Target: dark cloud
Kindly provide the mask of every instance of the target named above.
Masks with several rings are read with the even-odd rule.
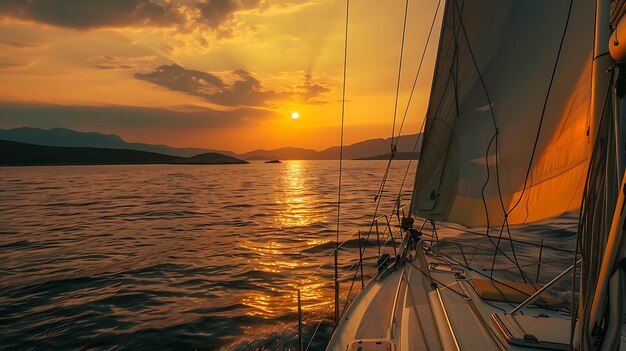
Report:
[[[210,73],[194,70],[188,70],[177,64],[165,65],[159,67],[154,71],[146,74],[138,73],[134,75],[136,79],[143,80],[162,86],[174,91],[184,92],[196,96],[209,96],[224,88],[224,82],[218,77]]]
[[[199,11],[199,15],[196,21],[207,25],[212,28],[218,28],[220,36],[227,36],[233,33],[227,28],[223,28],[223,24],[233,20],[234,18],[234,14],[238,11],[261,7],[264,4],[259,0],[201,0],[195,3],[195,8]]]
[[[263,90],[261,82],[255,78],[248,72],[244,70],[237,70],[232,73],[238,77],[233,84],[209,96],[205,96],[206,99],[215,103],[223,105],[232,106],[246,105],[249,106],[265,106],[268,102],[288,98],[291,94],[288,92],[278,92],[271,90]]]
[[[46,128],[64,127],[69,128],[92,128],[96,129],[117,128],[135,129],[148,128],[188,129],[193,128],[220,128],[240,126],[256,120],[277,116],[274,112],[259,109],[241,108],[230,111],[220,111],[194,106],[187,106],[178,110],[114,105],[100,106],[72,106],[38,103],[4,102],[0,101],[0,128],[9,128],[23,126]]]
[[[324,101],[314,100],[320,95],[329,92],[329,88],[316,83],[312,83],[312,75],[308,73],[305,77],[305,82],[303,85],[299,86],[301,99],[310,103],[311,104],[322,104],[327,103]]]
[[[43,23],[56,26],[80,29],[86,29],[104,27],[135,26],[169,26],[182,23],[184,19],[177,6],[165,3],[158,3],[148,0],[117,0],[113,1],[89,0],[1,0],[0,4],[0,15]]]
[[[237,10],[238,6],[237,2],[232,0],[222,0],[214,1],[208,0],[206,1],[201,1],[196,4],[196,6],[200,13],[200,19],[212,27],[216,27],[231,17],[233,12]]]
[[[106,27],[136,27],[147,26],[158,27],[179,26],[192,27],[196,25],[204,25],[216,30],[224,31],[222,27],[225,23],[234,19],[234,14],[239,11],[263,6],[263,2],[259,0],[202,0],[188,1],[187,3],[151,0],[116,0],[112,1],[100,0],[0,0],[0,16],[16,18],[55,26],[72,28],[81,30]]]
[[[148,73],[136,73],[135,78],[153,83],[164,87],[170,90],[182,92],[193,96],[197,96],[216,104],[227,106],[266,106],[272,101],[291,99],[306,103],[310,102],[320,94],[330,91],[325,86],[310,83],[310,77],[307,78],[307,82],[293,91],[279,91],[264,89],[260,81],[244,70],[238,70],[231,72],[236,78],[232,84],[227,84],[219,77],[211,73],[195,70],[189,70],[177,64],[159,66],[155,71]]]

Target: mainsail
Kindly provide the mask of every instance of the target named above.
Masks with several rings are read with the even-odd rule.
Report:
[[[570,12],[570,1],[452,0],[446,6],[428,110],[420,162],[417,172],[411,209],[413,214],[429,219],[450,221],[472,226],[500,225],[507,216],[509,224],[525,223],[551,217],[580,206],[589,160],[593,146],[594,121],[590,117],[595,11],[595,3],[588,1],[574,1]]]
[[[626,0],[551,0],[447,0],[445,7],[421,151],[411,206],[411,214],[433,220],[433,235],[437,221],[450,221],[472,226],[498,227],[510,234],[508,224],[521,224],[548,218],[580,207],[578,229],[572,265],[539,290],[531,282],[515,288],[493,275],[499,240],[494,251],[490,276],[485,275],[466,261],[460,244],[461,261],[441,252],[439,243],[420,241],[421,232],[402,221],[406,235],[394,262],[394,271],[384,270],[363,290],[334,334],[328,349],[340,350],[368,343],[403,349],[493,349],[525,347],[542,349],[617,350],[624,341],[619,337],[624,324],[624,299],[626,287],[626,144],[624,137],[626,129]],[[570,308],[544,314],[539,304],[521,313],[555,283],[569,274],[574,275]],[[504,309],[513,302],[497,285],[506,286],[520,293],[525,286],[530,292],[509,313]],[[478,293],[480,281],[498,291],[492,295]],[[513,259],[525,284],[528,280],[515,255],[511,238]],[[494,300],[493,296],[502,296],[500,308],[485,300]],[[393,301],[393,305],[378,304],[382,301]],[[379,323],[383,315],[389,324]],[[458,291],[452,288],[470,286]]]

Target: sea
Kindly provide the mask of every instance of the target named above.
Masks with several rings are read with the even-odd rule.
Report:
[[[379,253],[392,253],[400,240],[395,233],[398,215],[393,210],[400,199],[400,216],[411,197],[415,165],[405,161],[393,161],[384,186],[380,187],[388,161],[349,161],[343,161],[340,212],[338,206],[339,161],[285,161],[279,164],[256,162],[244,165],[144,165],[24,167],[0,167],[0,350],[298,350],[298,293],[302,307],[303,343],[310,350],[323,350],[332,333],[334,306],[334,251],[339,227],[338,269],[340,284],[340,311],[360,289],[359,246],[363,247],[363,282],[374,277]],[[515,276],[521,268],[528,279],[545,283],[572,263],[578,214],[573,212],[539,223],[511,229],[514,246],[505,233],[500,245],[509,257],[514,249],[516,263],[497,254],[494,267]],[[453,225],[439,226],[416,219],[415,225],[443,249],[462,251],[476,264],[489,268],[493,262],[494,248],[482,231]],[[571,278],[558,285],[552,293],[567,299],[571,295]]]

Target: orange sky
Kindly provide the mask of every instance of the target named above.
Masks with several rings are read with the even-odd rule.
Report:
[[[166,144],[181,147],[201,147],[242,152],[254,149],[290,146],[320,149],[339,144],[345,1],[323,0],[304,1],[294,0],[190,0],[177,2],[166,0],[120,0],[113,2],[93,0],[12,0],[0,3],[0,129],[27,126],[45,128],[60,127],[117,134],[128,141]],[[351,3],[346,118],[346,143],[372,138],[390,137],[401,36],[404,1],[358,0]],[[399,112],[404,110],[437,1],[410,1]],[[418,131],[426,105],[437,39],[434,35],[403,134]],[[298,121],[289,118],[294,110],[300,113]]]

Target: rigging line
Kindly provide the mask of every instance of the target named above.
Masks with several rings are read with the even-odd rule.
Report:
[[[566,258],[562,258],[550,260],[542,260],[541,263],[543,265],[555,264],[559,263],[563,263],[567,261],[568,263],[571,261],[571,257],[564,257]],[[523,267],[535,267],[535,269],[537,265],[537,261],[532,261],[525,264],[524,263]],[[501,271],[505,271],[511,268],[516,268],[514,267],[502,267],[498,269]]]
[[[397,148],[397,142],[394,144],[395,127],[396,123],[398,105],[399,97],[399,93],[401,82],[401,77],[404,54],[405,41],[408,12],[409,0],[405,0],[405,7],[403,23],[401,45],[399,59],[399,63],[395,98],[394,107],[392,128],[391,137],[391,150],[387,167],[384,174],[377,194],[374,199],[375,202],[382,196],[391,165],[393,159]]]
[[[425,45],[416,74],[409,97],[403,117],[398,133],[398,136],[396,140],[396,149],[407,116],[415,89],[421,70],[427,49],[429,45],[432,33],[440,7],[441,0],[438,0],[437,6],[429,31]],[[424,129],[427,116],[424,116],[409,159],[398,194],[398,199],[402,194],[403,189],[413,160],[414,159],[416,150],[419,143],[423,138]],[[411,211],[410,207],[408,211]]]
[[[446,226],[439,223],[437,224],[439,226],[447,228],[474,234],[482,236],[486,236],[494,247],[497,250],[507,259],[512,263],[515,264],[517,263],[504,252],[499,247],[499,242],[496,246],[496,244],[491,236],[481,233],[469,231],[466,231],[451,227]]]
[[[332,257],[336,250],[343,247],[353,236],[357,235],[357,233],[353,233],[345,240],[339,245],[330,252],[326,257],[317,267],[306,279],[302,280],[301,279],[300,287],[302,287],[302,283],[303,284],[312,278],[330,258],[331,257]]]
[[[518,206],[522,199],[526,190],[529,175],[531,171],[533,162],[537,147],[543,123],[548,102],[558,65],[570,20],[573,4],[573,0],[570,0],[569,7],[565,24],[556,58],[545,98],[539,123],[528,167],[523,187],[520,196],[513,207],[506,213],[508,215]]]
[[[490,272],[490,279],[493,280],[493,275],[495,263],[497,256],[497,252],[499,249],[499,247],[502,236],[504,229],[504,221],[503,221],[499,234],[497,241],[496,248],[495,246],[495,251],[493,255],[491,267]],[[517,265],[519,264],[517,262],[513,262]]]
[[[459,33],[458,35],[458,30],[454,30],[454,49],[453,60],[451,64],[450,70],[450,74],[452,78],[453,85],[454,91],[454,97],[456,117],[460,118],[459,102],[458,93],[458,66],[459,60],[458,55],[459,49],[458,39]],[[453,22],[456,26],[456,12],[453,11]]]
[[[499,199],[502,211],[506,220],[508,213],[505,208],[503,200],[500,182],[499,163],[499,131],[492,102],[485,83],[473,52],[462,17],[461,11],[456,0],[454,2],[454,7],[458,14],[459,19],[458,19],[461,30],[462,29],[465,40],[477,74],[485,94],[489,106],[489,110],[491,115],[495,130],[495,157],[496,179],[498,194]],[[519,263],[517,261],[516,256],[514,256],[516,265],[519,267]],[[489,163],[486,161],[486,166],[489,173]],[[493,254],[497,256],[497,247]],[[487,151],[486,159],[488,159],[488,149]],[[486,229],[489,230],[489,225]],[[524,277],[523,272],[521,277]],[[521,268],[518,269],[522,272]],[[510,245],[513,245],[512,241]],[[456,55],[458,55],[457,51]],[[486,203],[484,203],[485,207]]]
[[[520,265],[516,255],[508,223],[508,218],[504,217],[497,241],[493,256],[491,268],[491,272],[490,276],[493,277],[493,273],[496,259],[499,251],[501,253],[511,261],[515,264],[521,276],[525,283],[529,283],[534,286],[530,281]],[[513,256],[513,260],[506,255],[499,247],[505,227],[507,232],[511,246]]]
[[[505,217],[504,223],[506,224],[506,229],[510,244],[512,253],[514,258],[517,263],[518,261],[514,245],[509,226],[508,217]],[[523,270],[521,266],[520,267],[518,262],[518,268],[525,282],[528,282],[534,288],[535,286],[532,282],[532,281]]]
[[[414,268],[428,278],[432,282],[434,282],[443,287],[448,289],[464,299],[469,299],[470,297],[454,289],[438,280],[428,273],[411,262],[406,262],[408,263]]]
[[[445,224],[438,223],[438,226],[453,230],[460,231],[458,232],[468,233],[481,236],[485,236],[485,234],[480,232],[463,229],[453,227],[444,225]],[[573,254],[575,252],[574,251],[566,249],[564,249],[552,246],[544,245],[544,249],[550,249],[567,253]],[[539,247],[541,245],[531,242],[517,239],[513,239],[514,242],[525,244],[527,245]]]
[[[419,231],[421,233],[424,227],[428,220],[429,219],[425,219]]]
[[[587,201],[589,192],[597,193],[599,185],[590,189],[591,176],[592,170],[597,168],[596,162],[602,162],[607,157],[606,152],[608,145],[603,147],[603,139],[595,136],[593,150],[588,167],[584,190],[580,210],[578,231],[576,241],[576,250],[574,254],[574,263],[577,262],[577,255],[580,253],[583,263],[581,269],[581,282],[579,286],[580,291],[577,300],[590,298],[583,296],[583,286],[595,286],[595,283],[591,282],[592,277],[590,273],[585,274],[585,271],[589,272],[593,269],[590,267],[585,268],[584,266],[589,264],[590,258],[586,257],[586,253],[592,252],[589,248],[585,249],[586,246],[591,245],[585,238],[583,233],[590,224],[588,224],[590,212],[595,212],[595,205]],[[614,70],[611,70],[611,75],[609,79],[600,115],[597,134],[601,129],[605,128],[607,114],[605,113],[611,97],[610,93],[615,79]],[[572,318],[570,333],[570,345],[573,341],[577,322],[576,318]],[[572,290],[572,315],[578,314],[579,303],[574,304],[575,296],[575,290]],[[588,310],[579,313],[588,314]],[[576,267],[574,267],[574,278],[576,271]],[[575,278],[572,286],[575,288]],[[585,282],[582,282],[587,275]]]
[[[374,216],[368,231],[367,240],[369,240],[374,224],[375,219],[379,209],[380,203],[389,173],[392,161],[396,150],[393,143],[394,139],[398,100],[399,94],[399,88],[401,80],[401,76],[402,66],[404,47],[408,9],[408,0],[406,0],[405,7],[402,36],[399,67],[398,72],[396,95],[394,109],[393,123],[391,139],[391,151],[387,166],[377,193],[373,200],[377,202],[375,207]]]
[[[473,268],[457,260],[450,256],[443,253],[438,254],[452,261],[474,273],[486,278],[489,278],[489,276],[479,270]],[[530,297],[532,295],[527,292],[526,292],[519,289],[513,286],[495,278],[492,279],[492,281],[502,285],[518,292],[526,296]]]
[[[499,130],[496,119],[492,101],[480,70],[466,31],[462,17],[462,13],[458,6],[457,0],[454,0],[454,7],[458,15],[458,21],[463,33],[473,64],[486,97],[488,104],[490,113],[495,131],[495,154],[496,176],[499,198],[503,213],[506,213],[505,207],[503,202],[500,184],[499,165],[499,141],[498,143]],[[489,165],[487,162],[486,166],[488,169]],[[457,51],[454,55],[458,55]],[[454,24],[456,28],[456,22]]]
[[[485,161],[487,173],[486,179],[481,190],[481,196],[485,212],[485,216],[487,225],[486,230],[486,235],[491,243],[495,245],[492,240],[489,234],[490,226],[490,219],[489,212],[485,196],[485,190],[488,184],[490,179],[489,157],[489,151],[494,141],[497,137],[497,131],[492,137],[487,147],[485,155]]]
[[[503,213],[506,213],[505,207],[503,202],[500,184],[499,169],[499,161],[498,152],[499,154],[498,142],[499,130],[496,119],[492,101],[476,59],[471,45],[467,33],[457,1],[454,0],[454,7],[458,14],[458,21],[466,42],[473,64],[486,97],[488,104],[490,113],[495,131],[495,153],[496,176],[499,198]],[[488,162],[485,167],[489,167]],[[458,55],[457,51],[454,55]]]
[[[383,196],[384,189],[389,173],[391,167],[391,163],[393,159],[394,155],[393,151],[390,155],[387,166],[386,165],[385,171],[381,180],[381,183],[377,192],[377,193],[374,198],[374,201],[378,201],[379,198]]]
[[[591,169],[593,166],[593,154],[590,160],[585,181],[585,186],[583,189],[583,195],[578,218],[578,232],[576,236],[576,248],[574,252],[574,262],[577,262],[579,250],[584,244],[580,242],[584,239],[582,234],[586,223],[584,223],[587,218],[589,209],[586,207],[590,205],[586,201],[589,190],[589,184],[591,173]],[[578,301],[581,297],[583,283],[579,285],[580,290],[578,299],[575,298],[576,288],[576,264],[574,266],[572,285],[572,316],[577,315],[578,313]],[[601,119],[604,119],[604,114],[608,101],[613,80],[613,71],[611,71],[611,76],[602,107]],[[573,345],[576,328],[576,319],[572,317],[570,328],[570,345]],[[595,138],[594,151],[595,151],[599,144],[599,138]],[[587,261],[584,256],[584,252],[580,252],[583,259],[583,265]],[[581,268],[581,280],[584,272],[584,268]],[[603,123],[599,122],[599,127]]]
[[[421,70],[423,63],[432,34],[433,30],[439,10],[441,2],[441,0],[438,0],[437,6],[430,27],[427,38],[421,57],[415,77],[413,83],[409,97],[403,116],[397,135],[396,140],[396,148],[398,143],[409,109],[416,86]]]
[[[499,250],[503,255],[516,264],[520,265],[515,262],[499,249],[499,240],[497,246],[489,234],[490,226],[490,218],[485,196],[485,190],[490,180],[489,151],[495,141],[495,152],[496,178],[499,198],[503,213],[506,212],[503,203],[500,185],[498,154],[499,145],[498,140],[499,133],[492,102],[476,60],[462,19],[462,14],[459,9],[457,1],[455,0],[454,7],[458,13],[458,18],[459,28],[457,28],[456,15],[453,22],[454,39],[455,43],[454,60],[458,65],[458,31],[463,30],[464,37],[468,47],[473,63],[487,100],[495,131],[487,147],[485,157],[485,163],[487,171],[487,178],[481,190],[481,195],[485,211],[487,224],[486,231],[486,235],[491,243],[496,249],[494,256]],[[450,74],[454,81],[455,91],[455,101],[457,101],[456,93],[457,76],[453,74],[453,68],[451,65]]]
[[[575,317],[578,313],[578,300],[576,297],[576,283],[577,265],[574,265],[573,274],[571,294],[571,308],[572,317],[570,323],[570,333],[569,344],[572,345],[574,344],[575,331],[576,325],[576,319]],[[586,205],[585,199],[587,194],[588,188],[589,174],[587,174],[585,185],[582,198],[581,205],[579,212],[578,225],[578,230],[574,254],[574,262],[577,262],[578,257],[578,253],[580,246],[580,242],[581,238],[579,234],[582,230],[583,222],[582,218],[583,218],[584,209]]]
[[[353,289],[356,279],[356,272],[358,272],[360,267],[362,264],[362,262],[359,262],[355,270],[355,274],[352,280],[351,279],[351,284],[346,297],[346,302],[344,305],[343,312],[342,310],[342,315],[344,315],[349,305],[349,301],[351,293]]]
[[[355,272],[352,279],[351,280],[351,284],[346,297],[346,304],[344,304],[344,308],[342,314],[343,315],[349,306],[349,304],[348,304],[353,288],[356,281],[356,277],[360,267],[361,267],[363,263],[362,261],[364,260],[360,260],[357,265],[355,269]],[[376,268],[378,270],[384,265],[388,263],[388,261],[379,262]],[[365,248],[363,248],[363,250],[361,254],[365,252]],[[389,267],[385,269],[389,270]],[[371,279],[374,279],[377,275],[376,276]],[[369,282],[365,285],[369,284]]]
[[[369,240],[380,205],[386,182],[397,145],[394,147],[393,139],[395,132],[395,124],[399,92],[399,88],[401,80],[402,59],[403,55],[405,38],[408,9],[408,0],[406,0],[405,6],[405,10],[400,58],[400,63],[398,73],[398,77],[396,93],[396,99],[394,109],[394,118],[392,130],[392,139],[391,137],[392,151],[377,194],[375,197],[376,204],[372,221],[371,221],[366,240],[369,241]],[[432,28],[432,24],[431,26],[426,45],[427,46],[431,36]],[[356,270],[351,285],[353,285],[357,275]],[[408,166],[403,180],[403,184],[406,179],[408,171]],[[417,145],[417,140],[412,153],[412,159]],[[439,10],[440,4],[440,0],[438,1],[437,11]],[[362,252],[365,253],[367,247],[364,247]],[[436,11],[433,21],[434,24],[437,12]],[[419,69],[415,79],[416,81],[419,74]],[[407,111],[409,106],[410,100],[407,106]],[[412,89],[411,94],[413,94],[414,89]],[[425,119],[423,123],[424,126]]]
[[[403,23],[402,36],[400,52],[398,72],[397,80],[395,101],[394,108],[392,129],[391,138],[391,151],[392,155],[391,158],[393,158],[393,153],[395,153],[394,139],[397,111],[399,97],[399,93],[401,82],[401,78],[404,50],[405,42],[406,28],[408,13],[409,0],[405,0],[405,7]]]
[[[426,119],[426,116],[425,116],[420,127],[419,133],[413,146],[413,147],[409,161],[405,170],[405,172],[398,192],[398,196],[399,198],[402,194],[402,190],[403,192],[404,185],[408,176],[408,173],[411,167],[412,162],[414,159],[417,146],[422,138],[424,128]],[[411,208],[409,208],[409,211],[411,211]]]
[[[338,262],[338,254],[340,230],[341,189],[342,181],[343,146],[344,140],[345,111],[347,66],[348,40],[349,18],[349,10],[350,0],[346,0],[345,34],[344,45],[343,77],[342,90],[341,117],[340,144],[339,173],[338,185],[337,208],[336,242],[336,246],[334,254],[335,306],[335,324],[338,324],[339,320],[339,299]]]
[[[319,322],[316,327],[304,351],[308,351],[308,350],[312,343],[321,325],[324,320],[324,317],[327,313],[330,306],[330,304],[328,304],[322,315]]]

